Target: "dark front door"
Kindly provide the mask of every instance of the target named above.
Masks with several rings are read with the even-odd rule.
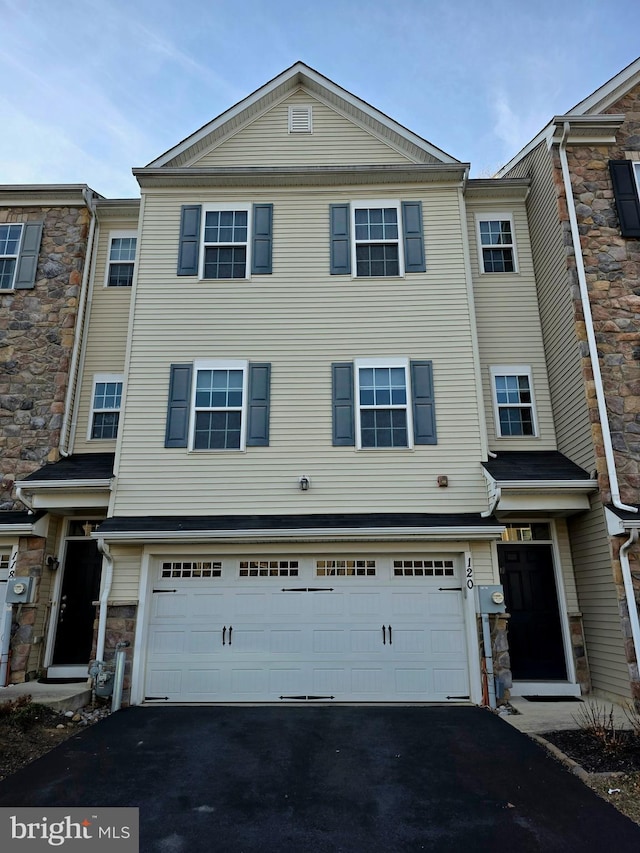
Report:
[[[95,608],[92,602],[98,599],[99,594],[102,560],[102,556],[94,540],[75,541],[69,540],[67,546],[52,664],[63,665],[88,664],[91,654]]]
[[[515,680],[539,680],[566,679],[567,674],[560,620],[551,545],[498,544],[499,563],[501,578],[504,588],[507,611],[511,616],[508,629],[512,675]]]

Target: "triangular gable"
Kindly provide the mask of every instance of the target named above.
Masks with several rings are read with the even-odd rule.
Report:
[[[457,160],[410,131],[370,105],[343,89],[302,62],[297,62],[272,80],[149,164],[147,168],[189,166],[197,162],[201,166],[206,156],[273,109],[302,88],[307,93],[321,104],[329,108],[389,147],[390,155],[397,152],[404,158],[401,162],[449,164],[458,164]],[[387,162],[399,162],[392,159]]]
[[[294,93],[230,136],[225,137],[202,156],[185,165],[201,168],[230,166],[235,167],[362,165],[415,164],[416,158],[389,141],[385,140],[310,94],[306,88],[298,88]],[[302,121],[306,120],[303,132],[290,132],[290,111]],[[431,163],[439,162],[432,158]]]
[[[634,87],[640,83],[640,58],[638,58],[570,110],[566,115],[588,115],[601,113],[615,103]]]

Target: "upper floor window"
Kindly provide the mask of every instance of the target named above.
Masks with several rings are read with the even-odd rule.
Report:
[[[492,214],[487,216],[477,217],[478,236],[481,253],[481,268],[484,273],[509,273],[517,271],[513,220],[509,214]]]
[[[533,436],[537,435],[531,369],[527,366],[496,366],[491,368],[493,398],[497,433],[498,437],[512,437]]]
[[[5,224],[0,226],[0,288],[5,290],[13,288],[22,232],[22,224]]]
[[[203,279],[247,279],[247,266],[249,230],[247,209],[236,210],[207,210],[204,215],[203,262]]]
[[[109,256],[107,267],[107,277],[106,284],[110,287],[128,287],[132,286],[137,243],[136,232],[123,231],[110,233]]]
[[[245,438],[244,434],[246,389],[246,362],[214,362],[197,362],[194,366],[194,378],[192,449],[197,450],[244,450]]]
[[[399,204],[365,207],[354,204],[352,208],[354,241],[353,242],[353,264],[357,277],[392,276],[401,276],[404,272],[399,243]]]
[[[362,448],[394,448],[410,446],[410,428],[411,414],[408,403],[408,361],[387,361],[373,364],[366,361],[356,361],[357,400],[356,419],[358,446]]]
[[[272,274],[272,240],[273,204],[254,204],[249,206],[195,205],[184,205],[181,211],[177,275],[182,276],[198,276],[203,279],[225,280],[234,279],[248,279],[253,275]]]
[[[114,374],[96,374],[94,379],[89,439],[117,439],[123,382],[123,376]]]
[[[422,203],[417,201],[361,200],[349,203],[331,204],[329,209],[330,225],[330,275],[351,275],[355,277],[401,277],[407,274],[426,271],[422,210]]]

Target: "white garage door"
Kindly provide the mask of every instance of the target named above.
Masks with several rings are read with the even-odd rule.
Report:
[[[456,558],[424,556],[407,559],[344,558],[160,560],[153,585],[146,666],[145,700],[154,701],[205,702],[297,701],[308,698],[341,701],[449,701],[469,698],[469,682],[461,586]]]

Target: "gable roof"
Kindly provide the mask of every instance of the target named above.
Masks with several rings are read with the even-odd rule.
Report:
[[[206,151],[267,111],[295,91],[303,88],[316,98],[363,128],[376,137],[402,151],[411,160],[416,163],[456,164],[460,162],[361,99],[350,93],[305,64],[299,61],[213,120],[202,127],[148,164],[146,168],[173,167],[182,167],[202,157]]]
[[[598,116],[622,97],[635,86],[640,84],[640,58],[638,58],[568,111],[565,115],[553,117],[548,124],[495,174],[499,178],[505,175],[522,159],[545,139],[550,144],[557,127],[566,120],[576,119],[581,116]],[[604,120],[610,122],[617,119],[621,122],[624,117],[607,115]]]

